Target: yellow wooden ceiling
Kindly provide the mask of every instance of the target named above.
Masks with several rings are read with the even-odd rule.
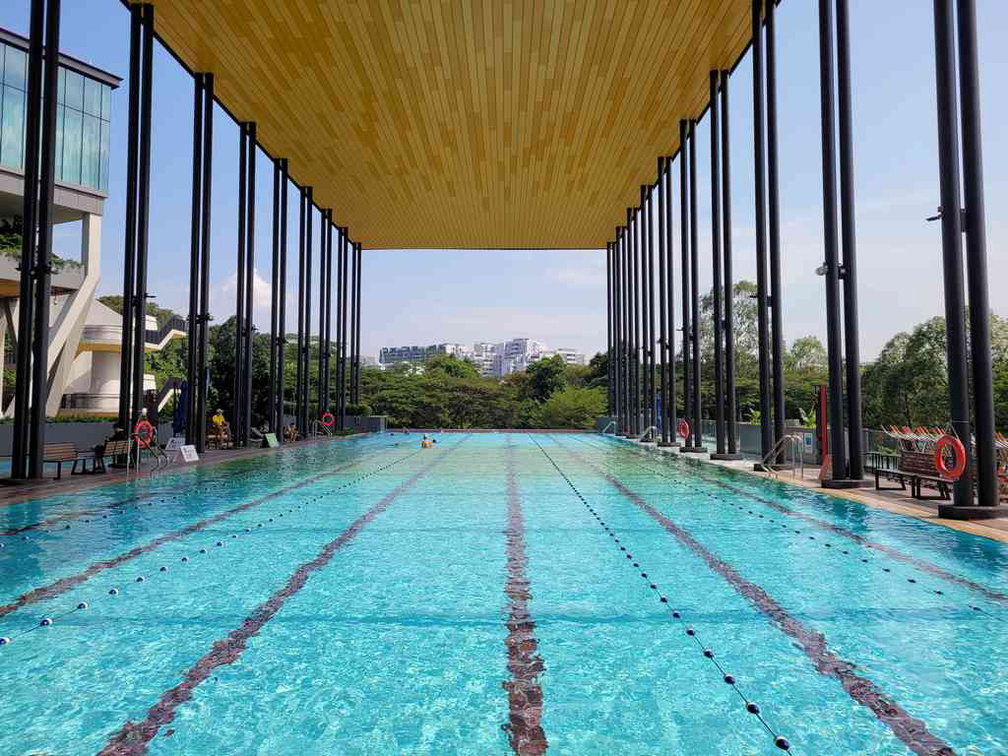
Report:
[[[749,0],[155,0],[155,28],[161,37],[192,70],[214,72],[217,97],[240,119],[257,121],[259,140],[271,155],[289,157],[291,176],[314,189],[318,205],[333,208],[337,222],[369,248],[600,248],[611,238],[627,207],[639,201],[639,184],[653,182],[657,157],[678,149],[678,119],[698,116],[707,104],[709,69],[731,67],[749,42]]]

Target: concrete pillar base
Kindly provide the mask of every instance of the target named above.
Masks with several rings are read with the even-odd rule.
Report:
[[[959,506],[951,504],[941,504],[938,509],[939,517],[948,519],[961,520],[984,520],[997,518],[1008,517],[1008,506]]]
[[[706,453],[707,451],[706,447],[699,446],[701,447],[681,447],[680,451],[684,453],[699,454]]]
[[[872,487],[874,484],[872,480],[866,479],[824,479],[820,482],[823,488],[836,489],[848,489]]]
[[[711,453],[711,460],[720,461],[736,461],[744,459],[743,454],[733,453]]]

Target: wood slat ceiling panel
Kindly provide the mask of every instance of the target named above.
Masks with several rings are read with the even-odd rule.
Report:
[[[707,104],[709,69],[732,67],[749,41],[749,0],[186,0],[155,0],[155,28],[161,37],[192,70],[214,72],[217,97],[240,119],[257,121],[258,138],[271,155],[289,157],[291,176],[314,189],[315,199],[368,248],[602,248],[639,196],[639,184],[654,182],[656,158],[678,149],[678,119],[699,116]]]

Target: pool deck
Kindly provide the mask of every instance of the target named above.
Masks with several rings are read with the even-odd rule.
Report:
[[[747,459],[735,461],[711,460],[709,453],[682,453],[673,448],[659,448],[661,452],[675,454],[701,463],[714,465],[745,473],[761,479],[768,479],[835,497],[852,501],[871,507],[914,518],[933,524],[988,538],[1008,544],[1008,518],[997,518],[980,521],[963,521],[938,517],[938,501],[930,502],[911,498],[908,491],[896,489],[876,490],[872,487],[841,490],[823,488],[819,482],[820,467],[805,466],[804,478],[793,476],[788,470],[772,474],[753,470],[754,459]],[[644,444],[649,448],[658,448],[653,444]]]
[[[47,477],[43,480],[11,482],[7,478],[0,485],[0,508],[34,499],[67,494],[73,494],[112,484],[122,483],[137,479],[135,469],[131,469],[128,477],[125,469],[109,467],[106,473],[70,474],[70,465],[66,465],[61,478]],[[339,438],[351,438],[367,434],[352,434],[348,436],[322,437],[291,442],[275,447],[224,449],[207,449],[200,457],[198,462],[185,464],[179,463],[163,469],[162,472],[176,472],[199,467],[211,467],[234,460],[264,456],[292,446],[303,446]],[[141,479],[150,475],[153,466],[144,462],[141,467],[140,474]]]

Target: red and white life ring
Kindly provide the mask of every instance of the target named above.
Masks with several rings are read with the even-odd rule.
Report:
[[[684,440],[689,438],[691,431],[690,423],[687,419],[683,418],[679,421],[677,429],[679,436],[683,438]]]
[[[325,427],[330,427],[335,423],[335,419],[332,413],[327,411],[321,417],[321,422]]]
[[[944,435],[936,443],[934,454],[935,465],[939,473],[951,480],[958,480],[965,470],[967,458],[965,449],[962,443],[956,436]],[[947,448],[951,448],[955,459],[951,467],[945,462],[944,452]]]
[[[141,419],[136,425],[134,429],[134,436],[137,440],[139,446],[143,448],[149,448],[155,437],[155,430],[151,423],[145,419]]]

